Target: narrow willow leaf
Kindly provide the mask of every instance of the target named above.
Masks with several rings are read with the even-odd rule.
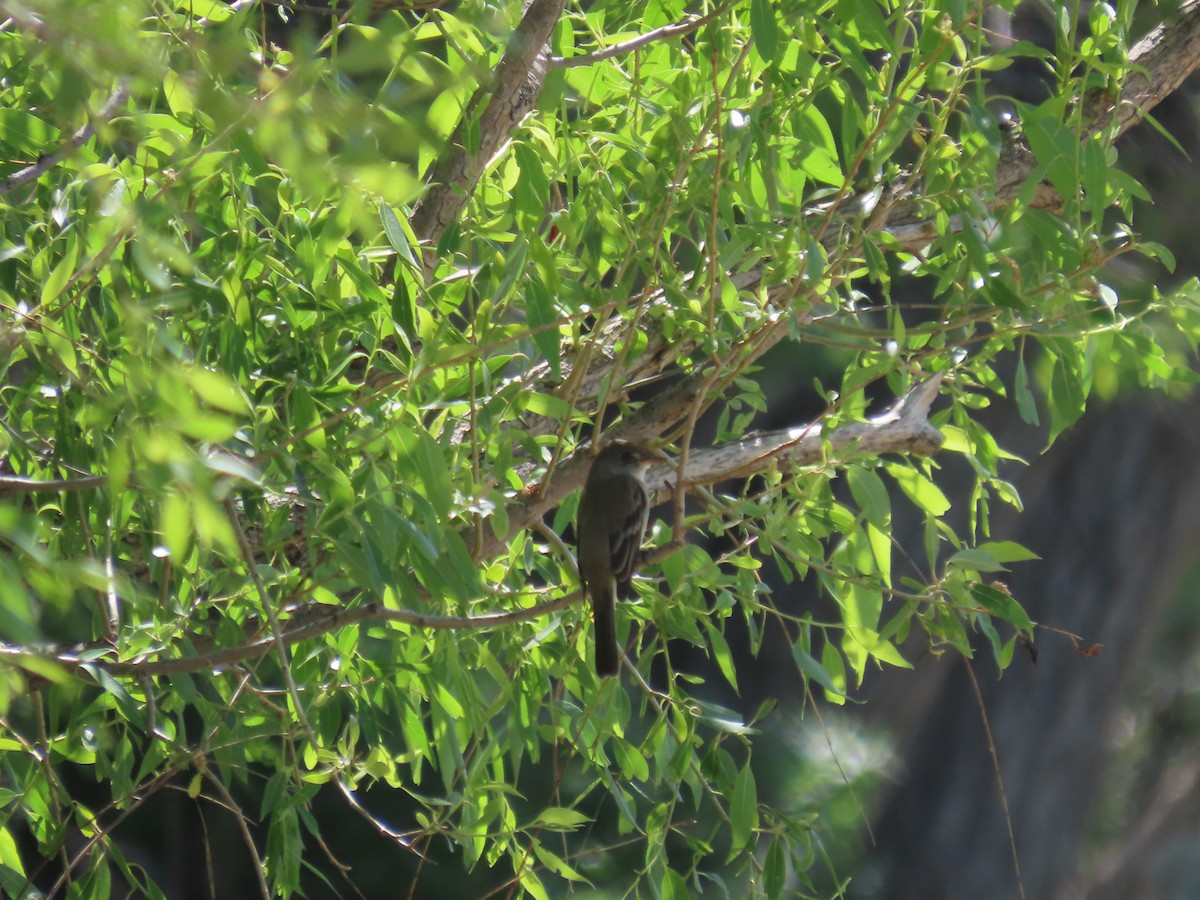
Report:
[[[733,788],[733,794],[730,802],[729,815],[731,823],[731,853],[730,858],[746,849],[752,839],[754,830],[758,824],[757,795],[755,779],[748,761],[738,775]]]
[[[1026,367],[1023,355],[1019,357],[1014,380],[1014,392],[1020,418],[1027,424],[1034,426],[1040,425],[1037,404],[1030,388],[1029,376]]]
[[[751,0],[750,13],[751,31],[755,41],[755,45],[763,59],[772,62],[777,61],[779,50],[779,32],[774,5],[770,0]]]

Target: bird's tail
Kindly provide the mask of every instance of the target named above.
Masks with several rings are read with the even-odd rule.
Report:
[[[616,634],[615,614],[616,586],[611,583],[593,594],[593,611],[596,671],[599,676],[608,677],[617,675],[619,666],[619,651]]]

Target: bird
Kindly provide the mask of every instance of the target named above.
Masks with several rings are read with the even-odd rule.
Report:
[[[578,562],[582,589],[591,599],[593,616],[596,672],[601,677],[615,676],[618,671],[620,655],[616,637],[615,604],[618,595],[628,595],[648,523],[650,504],[645,474],[655,458],[642,446],[622,440],[612,440],[603,446],[593,461],[580,500],[577,525]]]

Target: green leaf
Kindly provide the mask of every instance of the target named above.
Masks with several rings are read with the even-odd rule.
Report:
[[[1036,401],[1032,393],[1023,354],[1018,359],[1014,382],[1014,392],[1020,418],[1027,424],[1034,426],[1040,426],[1040,421]]]
[[[891,587],[891,561],[892,543],[890,532],[880,529],[868,522],[865,529],[869,545],[876,565],[876,569],[885,587]]]
[[[408,486],[420,489],[431,505],[438,519],[443,520],[448,516],[453,500],[453,487],[450,480],[449,469],[443,451],[436,441],[427,433],[398,428],[396,434],[411,472],[416,476],[415,483]]]
[[[1037,107],[1021,106],[1021,119],[1023,132],[1039,164],[1039,168],[1030,179],[1030,183],[1036,184],[1036,180],[1047,178],[1062,195],[1067,197],[1074,196],[1078,190],[1080,145],[1078,136],[1063,122],[1062,109],[1065,99],[1059,96]]]
[[[0,863],[10,872],[24,877],[24,869],[17,845],[9,829],[5,826],[0,826]],[[7,880],[0,875],[0,885],[5,884]],[[23,880],[18,887],[25,885]],[[20,892],[12,892],[14,896]]]
[[[1108,173],[1111,167],[1107,158],[1107,150],[1102,142],[1108,139],[1098,135],[1094,135],[1082,144],[1083,154],[1081,172],[1085,203],[1089,213],[1098,223],[1102,220],[1108,201]]]
[[[271,818],[267,836],[265,863],[276,891],[285,895],[295,892],[299,887],[300,866],[303,855],[303,844],[301,838],[298,817],[294,808],[290,807],[281,810]]]
[[[734,690],[738,692],[737,675],[730,649],[722,633],[706,618],[704,624],[710,647],[710,656],[715,659],[722,673]]]
[[[1007,591],[988,584],[976,583],[970,587],[971,596],[982,607],[1026,634],[1032,634],[1034,624],[1024,609]]]
[[[68,252],[56,265],[47,279],[43,282],[39,303],[44,307],[53,304],[60,296],[71,277],[74,273],[78,250],[78,242],[72,239],[68,244]],[[47,330],[51,330],[48,325]]]
[[[170,552],[171,558],[178,562],[182,562],[193,539],[191,505],[186,497],[176,491],[170,491],[162,500],[159,528],[163,538],[163,542]]]
[[[570,881],[585,882],[588,880],[558,856],[546,849],[541,841],[533,841],[533,848],[538,860],[550,871]]]
[[[1004,563],[1041,559],[1039,556],[1018,543],[1011,541],[998,541],[996,542],[985,542],[977,545],[976,550],[990,554],[997,562]]]
[[[622,774],[625,778],[637,781],[646,781],[650,776],[649,766],[645,757],[633,746],[622,740],[615,740],[613,744],[613,751],[616,757]]]
[[[176,0],[175,7],[186,10],[194,17],[204,19],[211,23],[223,22],[235,14],[228,4],[214,0]]]
[[[249,412],[245,397],[230,378],[219,372],[194,366],[181,369],[181,374],[197,395],[206,405],[228,412],[244,414]]]
[[[844,656],[832,641],[827,640],[821,651],[821,665],[828,674],[834,685],[833,689],[826,688],[826,700],[839,706],[846,702],[847,694],[846,664]]]
[[[569,403],[560,397],[551,394],[530,392],[521,396],[527,410],[538,415],[554,418],[565,418],[569,413],[571,408]]]
[[[0,112],[0,144],[14,152],[34,157],[45,152],[47,147],[57,145],[61,140],[61,132],[55,127],[44,120],[26,111],[12,108],[2,108]]]
[[[550,200],[550,187],[545,165],[533,148],[527,143],[516,143],[513,149],[513,155],[518,167],[519,175],[512,191],[512,199],[518,213],[517,222],[524,228],[532,229],[537,227],[545,216]]]
[[[1073,359],[1069,359],[1063,354],[1068,353],[1077,354],[1078,350],[1070,349],[1056,356],[1054,362],[1049,400],[1051,411],[1051,428],[1047,446],[1053,443],[1059,434],[1080,418],[1084,411],[1086,394],[1080,374]]]
[[[190,121],[195,105],[187,80],[175,71],[168,69],[163,74],[163,91],[172,112],[177,118],[185,117]]]
[[[826,651],[832,650],[833,655],[836,659],[836,666],[831,670],[827,664],[820,663],[796,644],[792,648],[793,657],[801,671],[824,688],[825,692],[845,698],[844,668],[837,650],[830,644],[826,642],[825,647]]]
[[[55,356],[63,368],[74,375],[78,375],[79,365],[74,341],[62,333],[59,329],[52,325],[45,324],[37,333],[45,344]]]
[[[844,606],[845,618],[848,626],[862,626],[872,630],[877,626],[882,611],[883,593],[881,589],[870,584],[853,582],[846,585]]]
[[[981,572],[1003,572],[1008,570],[993,553],[981,548],[968,548],[957,552],[947,561],[947,565],[968,571]]]
[[[550,900],[550,896],[541,881],[537,876],[533,867],[527,865],[521,868],[520,883],[522,889],[528,893],[536,900]]]
[[[128,692],[106,669],[85,665],[84,669],[90,672],[106,693],[112,696],[127,721],[140,730],[145,730],[145,719],[141,704],[132,697]]]
[[[748,762],[739,773],[734,784],[729,806],[729,814],[731,825],[731,845],[730,860],[749,846],[758,823],[757,796],[755,778]]]
[[[317,450],[325,449],[326,443],[326,435],[312,395],[307,386],[298,382],[293,388],[291,395],[290,414],[292,432],[297,435],[303,434],[305,443]]]
[[[556,380],[561,379],[561,363],[560,354],[561,340],[558,328],[554,327],[558,320],[558,312],[554,305],[553,299],[538,279],[532,279],[526,286],[526,309],[534,343],[547,361]]]
[[[787,861],[783,838],[777,837],[772,840],[767,852],[763,867],[763,889],[768,900],[782,897],[787,880]]]
[[[680,874],[672,868],[665,868],[661,873],[661,884],[659,892],[662,900],[691,900],[693,895],[689,890],[686,882]]]
[[[415,306],[406,273],[398,269],[394,284],[391,305],[391,312],[393,320],[399,330],[410,343],[418,338],[415,313]]]
[[[889,463],[885,466],[886,470],[912,502],[920,509],[932,516],[937,517],[945,515],[951,508],[951,503],[938,486],[909,465]]]
[[[863,512],[870,523],[882,531],[890,533],[890,499],[882,479],[872,470],[859,467],[854,467],[847,470],[846,474],[849,487],[855,502]]]
[[[590,817],[573,809],[561,807],[549,807],[540,811],[535,823],[550,830],[567,832],[575,830],[581,826],[588,824],[592,821]]]
[[[419,277],[423,270],[413,251],[413,246],[418,243],[406,220],[402,221],[390,206],[385,203],[381,203],[379,209],[380,217],[386,238],[392,247],[407,265],[409,270]]]
[[[750,9],[751,32],[754,38],[756,48],[762,57],[769,62],[777,61],[779,50],[779,30],[774,5],[770,0],[751,0]]]

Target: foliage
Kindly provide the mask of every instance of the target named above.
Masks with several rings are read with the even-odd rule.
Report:
[[[37,492],[10,479],[0,505],[4,789],[0,888],[159,896],[152,874],[125,855],[119,837],[148,798],[172,784],[243,817],[265,889],[288,897],[308,878],[351,892],[320,856],[318,794],[369,820],[389,864],[424,880],[418,856],[453,849],[461,866],[536,898],[584,881],[654,896],[777,896],[804,888],[819,855],[819,808],[763,797],[752,761],[756,722],[713,701],[747,674],[725,631],[748,628],[753,650],[780,631],[794,650],[793,680],[840,704],[873,665],[907,665],[898,644],[916,627],[937,647],[968,654],[981,633],[1003,668],[1035,627],[995,576],[1030,553],[989,536],[991,504],[1020,502],[998,468],[1008,456],[976,416],[997,397],[1059,435],[1122,363],[1155,387],[1184,383],[1198,328],[1194,288],[1130,303],[1099,279],[1118,254],[1170,255],[1137,239],[1130,204],[1142,189],[1116,166],[1112,129],[1091,130],[1078,101],[1090,88],[1117,92],[1127,72],[1131,1],[1058,18],[1055,48],[988,47],[977,3],[826,0],[702,4],[694,28],[606,58],[552,67],[533,112],[487,164],[462,213],[444,232],[418,234],[412,219],[432,160],[480,145],[480,117],[467,100],[492,77],[522,12],[515,2],[299,15],[257,4],[50,1],[8,6],[0,128],[5,176],[57,149],[121,88],[129,98],[79,146],[0,198],[0,356],[6,471],[54,484]],[[577,495],[568,496],[542,530],[513,532],[509,521],[617,409],[631,422],[651,393],[625,394],[626,373],[647,369],[706,382],[690,413],[661,431],[659,445],[678,459],[708,408],[721,441],[740,439],[765,405],[755,364],[779,339],[836,361],[813,387],[826,433],[865,419],[872,400],[943,372],[945,399],[932,420],[979,476],[971,497],[946,497],[929,458],[851,454],[805,468],[766,464],[749,478],[694,490],[689,510],[664,509],[651,541],[662,553],[620,615],[636,677],[601,684],[588,665],[590,629],[581,606],[549,603],[575,587],[573,561],[556,536],[569,534]],[[683,2],[569,4],[552,32],[551,51],[566,62],[686,18]],[[1011,146],[988,103],[984,76],[1020,57],[1042,60],[1053,90],[1043,103],[1018,105],[1031,168],[1010,196],[997,180]],[[766,558],[788,579],[816,578],[841,613],[827,622],[788,602],[762,577]],[[896,553],[892,503],[911,503],[926,520],[924,560]],[[681,672],[667,649],[678,641],[705,649],[711,671]],[[903,210],[931,232],[914,248],[888,217]],[[72,787],[82,771],[108,792],[92,807]],[[292,639],[314,610],[348,617]],[[405,822],[395,831],[370,809],[385,801]],[[590,388],[580,377],[594,364],[608,373]],[[478,616],[532,609],[498,625]],[[467,108],[459,149],[449,138]]]

